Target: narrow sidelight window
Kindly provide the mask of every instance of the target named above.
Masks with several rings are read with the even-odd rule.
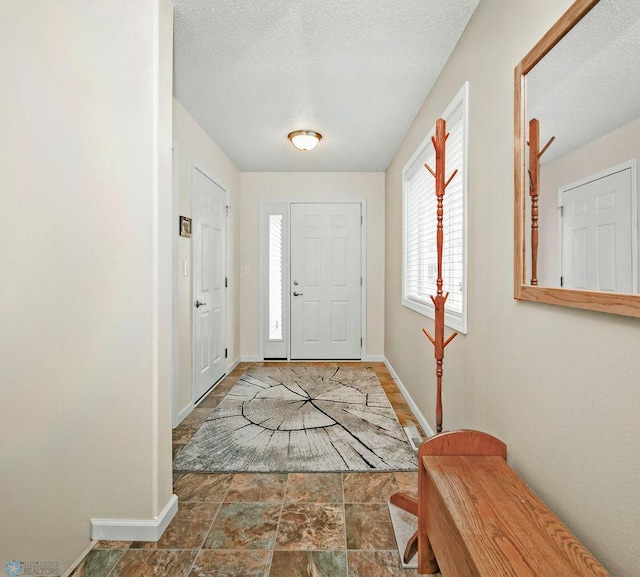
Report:
[[[269,306],[269,321],[268,336],[269,340],[282,340],[283,336],[283,244],[282,224],[283,220],[282,214],[270,214],[268,224],[269,232],[269,255],[268,278]]]

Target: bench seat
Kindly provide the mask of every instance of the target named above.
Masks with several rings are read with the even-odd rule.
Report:
[[[430,455],[421,457],[421,498],[426,498],[419,521],[419,532],[425,532],[427,538],[421,541],[431,548],[443,577],[611,577],[608,573],[588,551],[527,486],[501,456],[487,456]]]

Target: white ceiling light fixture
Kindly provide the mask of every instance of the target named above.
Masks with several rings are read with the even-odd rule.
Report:
[[[302,151],[312,150],[319,142],[322,138],[322,135],[316,132],[307,130],[300,130],[289,133],[288,137],[294,147]]]

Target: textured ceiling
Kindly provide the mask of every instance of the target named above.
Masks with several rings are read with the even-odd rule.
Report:
[[[527,75],[527,118],[539,118],[542,146],[553,134],[557,138],[541,160],[546,164],[635,119],[640,117],[640,12],[637,0],[601,0],[568,35]]]
[[[175,0],[175,50],[174,92],[179,101],[242,171],[384,171],[459,38],[480,0],[272,0]],[[286,138],[289,132],[300,129],[316,130],[324,136],[317,149],[304,153],[295,150]]]

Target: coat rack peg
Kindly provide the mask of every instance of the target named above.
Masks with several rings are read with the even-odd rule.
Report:
[[[456,169],[450,176],[449,178],[444,185],[445,189],[447,188],[449,184],[456,175],[458,171],[458,169]]]
[[[429,165],[425,163],[424,165],[427,169],[434,177],[435,178],[436,176],[436,174],[433,170]]]
[[[541,158],[546,151],[549,147],[554,141],[555,140],[555,136],[552,136],[551,138],[539,153],[537,158]]]
[[[448,339],[444,342],[443,347],[444,349],[457,335],[458,337],[458,333],[457,332],[453,332]]]
[[[435,341],[434,337],[433,337],[423,328],[422,330],[423,332],[431,342],[431,343],[435,345]]]

